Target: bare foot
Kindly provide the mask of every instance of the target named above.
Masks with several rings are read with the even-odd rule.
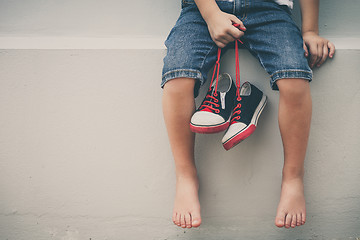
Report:
[[[198,227],[201,223],[200,209],[200,205],[198,195],[198,188],[199,188],[197,176],[177,176],[175,201],[172,220],[175,224],[184,228]]]
[[[302,178],[296,178],[288,180],[283,180],[280,201],[278,206],[277,213],[275,220],[275,225],[278,227],[293,228],[305,224],[306,216],[305,203],[303,182]]]

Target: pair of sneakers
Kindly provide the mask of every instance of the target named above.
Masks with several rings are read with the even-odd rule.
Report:
[[[267,98],[257,87],[246,81],[238,90],[236,87],[230,75],[226,73],[222,73],[218,79],[218,85],[215,87],[216,82],[214,82],[208,91],[205,98],[200,106],[192,116],[190,124],[190,128],[193,132],[200,133],[216,133],[227,130],[222,140],[223,146],[227,151],[248,137],[255,131],[259,117],[267,102]]]

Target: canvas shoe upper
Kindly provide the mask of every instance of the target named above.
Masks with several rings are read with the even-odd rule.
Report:
[[[230,75],[226,73],[219,74],[217,89],[215,92],[216,86],[216,80],[212,85],[202,103],[195,113],[193,115],[191,119],[190,125],[190,129],[194,132],[199,133],[216,133],[225,130],[229,125],[229,120],[233,106],[236,92],[236,88],[234,84]]]
[[[226,150],[228,150],[252,134],[255,130],[257,125],[258,119],[267,102],[267,97],[256,87],[248,82],[245,82],[241,87],[239,97],[236,97],[232,114],[229,127],[224,136],[222,140],[223,145]]]

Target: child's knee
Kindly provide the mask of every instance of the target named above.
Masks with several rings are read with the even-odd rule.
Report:
[[[193,96],[195,84],[196,80],[192,78],[175,78],[166,82],[163,88],[166,93],[173,95],[177,95],[192,94]]]
[[[279,89],[280,93],[281,96],[284,97],[296,100],[300,100],[306,97],[310,96],[310,90],[309,81],[305,79],[295,78],[293,79],[281,79],[277,81],[277,85]]]

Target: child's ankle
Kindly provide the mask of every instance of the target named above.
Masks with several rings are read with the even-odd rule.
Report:
[[[283,173],[282,180],[285,181],[296,179],[298,179],[302,180],[304,175],[304,168],[302,167],[288,167],[284,166],[283,171]]]
[[[177,168],[176,171],[176,177],[179,178],[197,178],[197,172],[196,168],[192,168],[188,167],[190,168]]]

